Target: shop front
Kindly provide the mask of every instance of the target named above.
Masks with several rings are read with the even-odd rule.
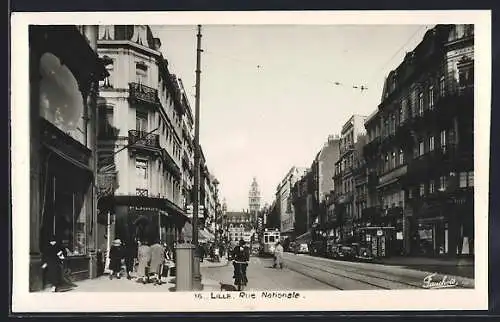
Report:
[[[150,243],[158,242],[165,243],[172,250],[176,241],[177,243],[182,237],[181,231],[188,219],[181,208],[174,204],[169,199],[137,196],[109,196],[102,199],[98,206],[101,214],[99,221],[101,225],[101,229],[105,230],[108,215],[113,217],[114,227],[113,226],[114,235],[110,236],[111,240],[117,238],[128,244],[134,244],[138,241]]]
[[[89,278],[89,267],[88,240],[91,228],[92,172],[88,165],[90,150],[70,140],[66,135],[49,122],[42,120],[42,146],[40,152],[40,159],[42,163],[41,180],[41,194],[40,244],[43,251],[53,236],[58,240],[66,252],[66,259],[65,263],[67,273],[74,281]],[[65,143],[72,146],[73,150],[65,150]]]
[[[474,256],[474,229],[473,202],[464,198],[454,198],[440,204],[436,203],[432,204],[425,202],[420,205],[418,216],[412,221],[412,240],[411,247],[413,255],[422,256]]]
[[[95,147],[91,129],[95,121],[88,98],[97,93],[91,89],[107,74],[103,64],[89,45],[85,37],[76,26],[40,26],[29,27],[30,75],[30,193],[30,291],[38,291],[45,287],[45,271],[42,267],[42,258],[49,240],[55,237],[66,252],[65,271],[69,279],[78,280],[88,278],[93,274],[93,259],[95,248],[93,227],[95,215],[93,209],[93,152]]]

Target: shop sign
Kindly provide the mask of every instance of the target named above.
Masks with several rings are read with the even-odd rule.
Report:
[[[377,236],[382,236],[383,235],[383,231],[379,229],[378,231],[377,229]]]

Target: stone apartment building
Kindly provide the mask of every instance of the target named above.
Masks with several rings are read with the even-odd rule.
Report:
[[[408,52],[403,62],[394,70],[389,73],[384,86],[382,100],[376,112],[365,123],[368,134],[368,142],[364,149],[368,170],[369,202],[364,219],[383,227],[380,244],[373,243],[377,249],[384,248],[382,254],[405,254],[433,256],[437,255],[458,256],[474,254],[474,222],[474,148],[474,32],[473,25],[438,25],[426,33],[423,39],[412,52]]]

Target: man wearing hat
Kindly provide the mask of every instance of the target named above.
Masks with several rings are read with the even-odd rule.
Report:
[[[110,251],[110,261],[109,268],[111,271],[109,277],[111,280],[115,274],[118,279],[122,278],[121,277],[120,275],[121,269],[122,251],[121,246],[121,240],[119,239],[115,239],[112,243],[112,245]]]

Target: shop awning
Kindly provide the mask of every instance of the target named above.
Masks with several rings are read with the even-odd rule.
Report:
[[[310,231],[309,231],[297,237],[295,240],[298,243],[310,243],[308,242],[312,241],[312,235]]]
[[[207,231],[198,229],[198,241],[201,242],[206,242],[211,241],[215,239],[215,236]],[[192,240],[193,227],[191,223],[187,222],[186,222],[182,230],[182,235],[183,233],[184,240]]]
[[[106,196],[98,200],[98,208],[101,215],[106,214],[107,210],[112,210],[115,206],[122,205],[133,207],[137,207],[150,208],[157,209],[161,215],[169,217],[174,216],[185,221],[189,221],[182,209],[173,203],[169,200],[164,198],[155,198],[140,196],[112,196]]]

